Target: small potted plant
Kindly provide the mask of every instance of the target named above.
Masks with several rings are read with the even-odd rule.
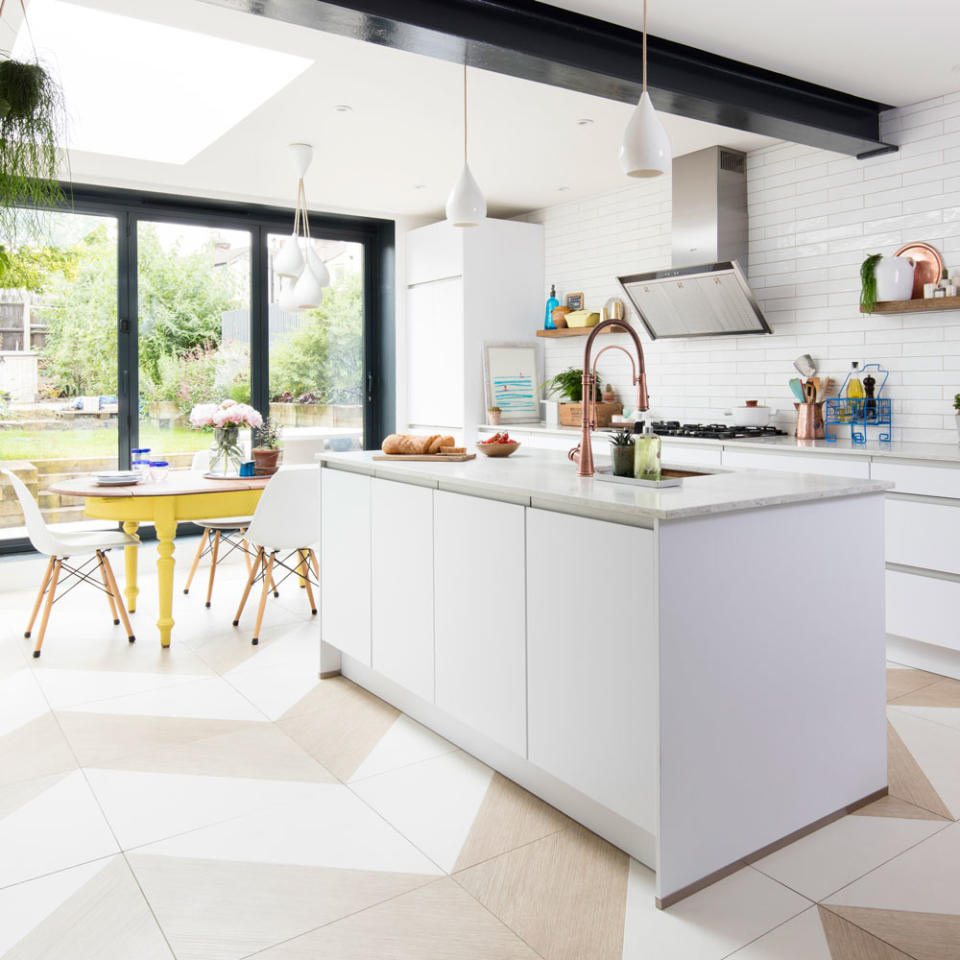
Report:
[[[958,393],[954,399],[953,405],[956,412],[955,419],[958,431],[958,442],[960,442],[960,393]]]
[[[610,383],[607,383],[604,388],[602,394],[602,401],[605,403],[615,403],[617,398],[616,393],[613,387]]]
[[[542,385],[546,398],[558,393],[563,400],[559,405],[559,423],[565,426],[579,426],[581,421],[583,389],[582,370],[572,367],[555,375]],[[595,393],[597,426],[609,426],[614,413],[622,413],[622,405],[615,403],[602,403],[602,395],[599,383],[595,383]]]
[[[613,476],[632,477],[634,473],[634,436],[628,430],[619,430],[610,437]]]
[[[280,453],[280,426],[267,417],[258,432],[258,445],[251,450],[255,465],[254,472],[256,476],[271,476],[277,472]]]
[[[500,407],[494,404],[487,409],[487,419],[489,425],[499,425],[501,421],[501,417],[502,411]]]

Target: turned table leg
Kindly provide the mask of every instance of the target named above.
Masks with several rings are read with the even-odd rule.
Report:
[[[137,598],[139,591],[137,583],[138,561],[138,547],[132,546],[124,548],[125,570],[125,588],[124,592],[126,599],[128,611],[132,613],[136,611]],[[124,532],[131,536],[136,536],[138,528],[138,521],[124,521],[123,526]]]
[[[160,632],[162,647],[169,647],[174,620],[172,615],[174,570],[174,539],[176,532],[176,518],[174,510],[173,498],[158,498],[158,504],[155,515],[155,528],[158,541],[158,561],[157,559],[159,615],[157,626]]]

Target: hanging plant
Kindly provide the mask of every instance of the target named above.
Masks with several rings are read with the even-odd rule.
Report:
[[[64,142],[65,112],[62,91],[59,85],[40,63],[34,50],[34,61],[21,61],[8,57],[0,62],[0,226],[11,239],[24,224],[36,225],[42,212],[62,204],[64,197],[60,182],[62,158],[60,146]],[[27,12],[22,1],[25,23]],[[0,0],[0,16],[4,1]]]
[[[877,286],[875,272],[875,267],[882,258],[882,254],[874,254],[868,256],[863,262],[860,269],[861,286],[860,305],[865,313],[871,314],[877,301]]]

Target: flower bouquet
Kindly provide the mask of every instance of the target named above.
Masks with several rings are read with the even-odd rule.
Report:
[[[212,427],[214,431],[214,440],[210,446],[209,474],[222,477],[237,477],[245,456],[239,446],[239,431],[242,426],[257,428],[262,426],[263,420],[259,412],[249,405],[228,399],[218,404],[209,403],[196,405],[191,411],[190,422],[195,428]]]

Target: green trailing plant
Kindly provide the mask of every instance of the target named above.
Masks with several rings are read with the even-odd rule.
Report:
[[[960,414],[960,393],[958,393],[954,399],[953,405],[955,410]]]
[[[264,420],[263,424],[257,432],[258,439],[257,448],[262,449],[276,450],[280,448],[280,425],[268,417]]]
[[[632,445],[634,440],[634,435],[627,430],[622,429],[609,436],[610,443],[615,447],[627,447]]]
[[[555,375],[541,385],[541,389],[545,390],[545,396],[552,396],[559,393],[560,397],[568,402],[577,403],[581,402],[583,398],[582,377],[582,370],[571,367]],[[602,398],[599,383],[595,383],[595,400],[599,402]]]
[[[877,301],[877,287],[875,273],[875,267],[882,258],[882,254],[870,254],[863,262],[860,269],[861,288],[860,301],[861,308],[867,313],[872,313]]]

